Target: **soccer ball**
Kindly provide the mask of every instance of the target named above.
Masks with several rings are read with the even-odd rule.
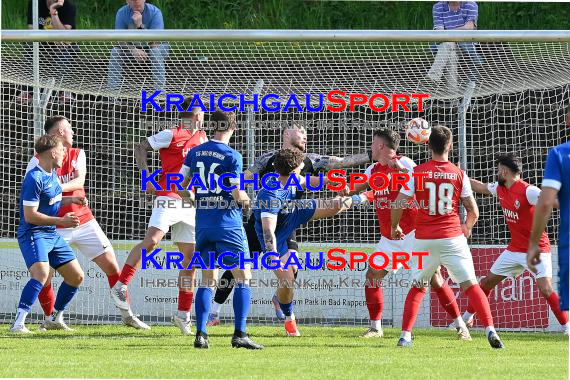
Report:
[[[415,118],[410,121],[406,130],[406,136],[409,141],[415,144],[423,144],[427,142],[429,138],[431,133],[431,129],[428,122],[422,118]]]

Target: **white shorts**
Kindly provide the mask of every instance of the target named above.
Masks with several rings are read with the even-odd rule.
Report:
[[[56,230],[68,244],[74,246],[85,256],[90,260],[93,260],[111,248],[112,251],[112,245],[96,220],[92,219],[92,220],[75,228],[60,228]]]
[[[159,229],[166,234],[172,226],[172,241],[176,243],[188,243],[195,244],[195,207],[182,207],[182,200],[166,196],[158,196],[155,201],[148,227],[154,227]],[[162,200],[164,206],[156,207],[156,201]]]
[[[465,237],[462,235],[457,237],[440,239],[415,239],[413,251],[418,252],[428,252],[428,256],[422,258],[422,270],[416,266],[412,268],[412,280],[425,282],[429,282],[431,278],[441,264],[445,266],[452,280],[458,284],[470,280],[476,281],[476,277],[471,252]]]
[[[527,253],[512,252],[508,250],[504,250],[491,267],[490,272],[496,275],[510,277],[516,277],[528,269],[527,264]],[[540,255],[541,263],[536,266],[537,270],[536,274],[532,273],[537,278],[547,277],[552,278],[552,261],[550,253],[541,253]]]
[[[395,274],[402,266],[402,264],[398,262],[396,270],[392,268],[392,252],[406,252],[411,255],[415,239],[415,231],[412,231],[404,236],[404,239],[400,240],[392,240],[385,238],[383,235],[380,240],[375,247],[375,252],[383,252],[388,256],[389,260],[388,265],[383,269],[390,273]],[[373,258],[373,264],[380,266],[384,265],[386,261],[383,256],[377,256]]]

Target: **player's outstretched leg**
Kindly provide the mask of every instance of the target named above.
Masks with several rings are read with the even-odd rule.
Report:
[[[55,302],[54,311],[51,317],[45,320],[43,327],[47,330],[57,330],[74,331],[66,325],[63,319],[63,315],[65,310],[77,292],[79,287],[83,281],[84,274],[77,260],[75,259],[57,268],[57,271],[63,276],[63,281],[58,291]]]
[[[457,304],[455,296],[446,281],[442,278],[439,269],[432,277],[430,284],[437,296],[441,306],[442,306],[454,321],[453,324],[460,340],[468,341],[472,340],[470,333],[464,321],[461,316],[459,308]]]
[[[247,282],[251,279],[251,273],[249,267],[245,269],[233,269],[232,271],[237,282],[237,284],[234,291],[233,304],[235,323],[235,328],[231,343],[232,347],[236,348],[257,349],[263,349],[264,347],[251,339],[246,333],[246,321],[249,313],[251,302],[251,290]]]
[[[179,271],[178,282],[179,289],[178,304],[178,309],[177,314],[172,317],[172,323],[181,330],[184,335],[192,335],[190,314],[194,293],[193,294],[194,287],[195,269],[183,269]],[[182,263],[183,268],[187,268],[191,261],[195,246],[193,243],[177,243],[179,250],[184,256]]]
[[[426,288],[412,287],[409,291],[405,301],[403,314],[402,331],[400,338],[397,344],[398,347],[411,347],[412,345],[411,331],[415,322],[423,299],[426,293]]]
[[[221,307],[226,301],[231,293],[233,289],[233,282],[234,278],[231,270],[226,270],[222,275],[220,282],[221,286],[219,285],[216,290],[212,307],[211,311],[208,317],[208,321],[207,326],[216,326],[220,324],[219,314]]]
[[[385,270],[376,270],[370,267],[369,267],[366,274],[365,297],[369,313],[370,323],[370,327],[360,337],[366,338],[383,337],[383,332],[381,324],[381,320],[384,302],[383,289],[379,286],[379,282],[389,273]]]
[[[557,292],[553,290],[552,283],[552,277],[541,277],[537,279],[537,283],[539,290],[541,294],[546,300],[558,321],[564,329],[564,333],[568,335],[569,329],[569,322],[567,313],[561,309],[560,304],[560,298]]]

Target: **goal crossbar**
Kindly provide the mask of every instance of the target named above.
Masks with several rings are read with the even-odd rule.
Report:
[[[66,41],[146,41],[151,40],[174,41],[313,41],[372,42],[393,41],[433,42],[444,41],[459,42],[463,41],[482,42],[570,42],[570,30],[493,30],[459,31],[407,30],[268,30],[264,29],[256,30],[230,30],[218,29],[204,30],[200,29],[186,30],[68,30],[64,31],[54,30],[47,31],[13,30],[1,30],[1,37],[3,41],[21,42]]]

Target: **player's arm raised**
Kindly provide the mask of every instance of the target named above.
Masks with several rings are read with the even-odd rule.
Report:
[[[470,184],[473,192],[480,194],[489,195],[495,195],[496,193],[496,184],[488,183],[484,183],[480,181],[474,179],[470,179]]]
[[[319,160],[323,160],[322,165],[324,166],[324,170],[329,170],[334,169],[355,167],[367,163],[371,162],[371,153],[363,153],[344,157],[328,156],[324,156]]]
[[[317,200],[306,200],[310,202],[315,202],[316,210],[311,219],[311,220],[315,220],[325,218],[332,217],[351,208],[359,205],[368,201],[367,197],[363,195],[354,195],[351,197],[343,197],[341,196],[326,200],[321,199]]]

